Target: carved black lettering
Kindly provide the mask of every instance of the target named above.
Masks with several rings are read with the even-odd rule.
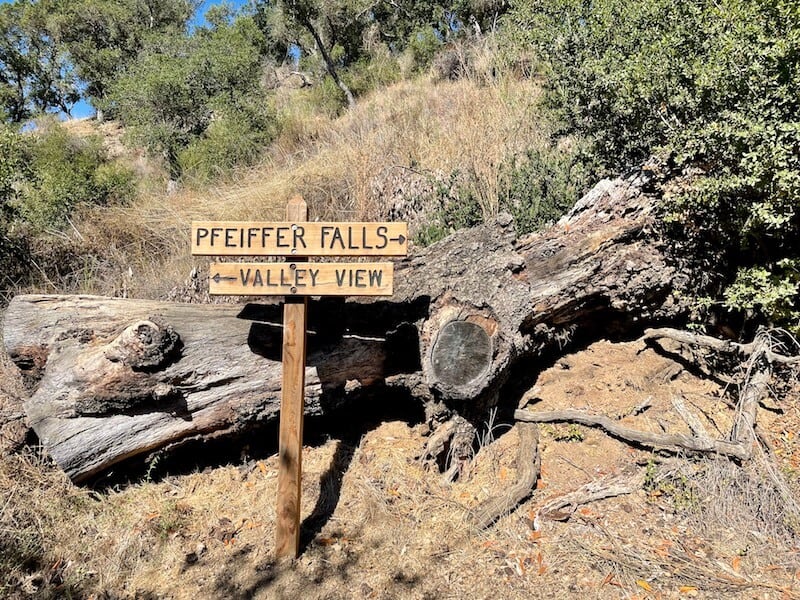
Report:
[[[271,269],[267,268],[266,271],[266,286],[269,287],[277,287],[280,285],[272,280],[272,275],[273,273]]]
[[[254,276],[253,285],[254,287],[257,286],[263,287],[264,285],[263,279],[262,277],[261,270],[256,268]]]
[[[321,233],[320,240],[321,248],[326,248],[326,237],[330,235],[333,229],[331,226],[321,226]]]
[[[280,271],[280,285],[283,287],[290,286],[290,283],[288,279],[286,279],[286,274],[284,269],[282,268]]]
[[[355,272],[355,287],[360,288],[366,288],[367,286],[365,280],[367,271],[364,269],[357,269]]]
[[[387,235],[388,231],[387,227],[383,226],[379,226],[376,231],[377,237],[381,240],[375,248],[379,249],[387,248],[389,239]]]
[[[267,245],[267,241],[266,243],[267,238],[271,236],[272,234],[273,228],[271,227],[263,227],[261,231],[262,240],[261,243],[261,247],[266,249]]]
[[[304,227],[297,225],[294,231],[293,241],[292,248],[298,248],[300,243],[303,248],[307,248],[306,242],[303,238],[304,234]]]
[[[196,245],[200,244],[201,240],[209,236],[209,230],[206,228],[198,228],[196,232],[197,237],[196,238]]]
[[[337,285],[338,287],[342,287],[344,283],[347,271],[345,270],[336,269],[336,279]]]
[[[369,270],[369,283],[370,287],[380,287],[382,284],[382,278],[383,272],[381,268],[377,270]]]
[[[234,237],[236,230],[235,228],[225,228],[224,245],[227,249],[228,248],[236,247]]]
[[[248,230],[248,234],[247,247],[250,248],[252,247],[253,240],[257,237],[259,230],[258,228],[249,228]]]
[[[347,229],[348,233],[347,237],[348,239],[348,249],[354,250],[358,250],[359,248],[358,246],[354,244],[353,235],[353,228],[349,225]]]
[[[304,281],[307,271],[304,269],[295,269],[295,287],[307,287],[307,285]]]
[[[334,227],[333,235],[330,248],[332,249],[337,240],[341,249],[345,249],[345,245],[343,237],[339,227]]]
[[[276,241],[277,247],[282,248],[290,248],[290,243],[285,240],[290,229],[289,227],[277,227]]]
[[[215,246],[215,238],[220,237],[221,237],[222,232],[222,228],[216,227],[212,227],[211,230],[211,246]]]
[[[367,237],[367,227],[362,226],[362,248],[365,249],[373,249],[372,245],[368,244]]]
[[[316,286],[316,283],[317,277],[319,273],[319,269],[309,269],[309,274],[311,278],[311,285],[312,287]]]
[[[245,270],[240,268],[240,277],[241,283],[243,286],[247,286],[249,282],[251,271],[252,270],[248,268],[245,274]]]

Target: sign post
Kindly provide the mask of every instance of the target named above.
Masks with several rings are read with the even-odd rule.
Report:
[[[332,222],[307,222],[307,206],[302,197],[296,196],[288,202],[285,222],[192,222],[192,254],[206,256],[285,256],[288,261],[281,263],[211,263],[209,275],[209,293],[229,295],[285,295],[282,355],[282,383],[280,416],[276,535],[276,555],[280,558],[294,558],[299,554],[302,453],[308,296],[391,295],[393,288],[393,264],[389,262],[359,263],[308,263],[308,256],[406,256],[408,243],[406,223]]]
[[[276,556],[281,557],[295,558],[299,551],[304,400],[306,351],[307,296],[290,296],[285,299],[282,356],[282,380],[278,452],[279,460],[276,523]],[[290,200],[287,209],[287,221],[307,221],[307,205],[303,199],[296,196]]]

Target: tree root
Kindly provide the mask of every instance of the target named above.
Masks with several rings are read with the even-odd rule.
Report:
[[[475,427],[463,417],[456,415],[449,420],[440,425],[431,435],[424,450],[417,458],[426,464],[436,464],[443,473],[443,479],[444,483],[451,483],[461,476],[471,460],[473,453],[473,443],[476,433]]]
[[[504,515],[512,511],[531,494],[540,473],[541,463],[541,458],[538,448],[538,426],[534,424],[521,422],[516,424],[519,434],[519,443],[517,457],[517,467],[518,475],[517,482],[506,490],[504,494],[487,499],[473,511],[472,522],[478,529],[484,529],[488,527]]]
[[[556,411],[539,411],[517,410],[514,414],[516,420],[536,423],[559,422],[571,422],[602,429],[611,435],[627,442],[652,448],[676,452],[690,451],[702,453],[714,453],[744,460],[750,458],[752,449],[740,442],[690,436],[679,434],[666,434],[642,431],[622,426],[616,421],[605,415],[593,415],[576,409],[565,409]]]
[[[703,347],[719,352],[730,354],[739,354],[746,357],[762,356],[770,363],[776,363],[788,365],[800,364],[800,356],[790,356],[785,354],[786,346],[770,332],[761,333],[751,342],[747,344],[742,344],[705,335],[669,328],[647,329],[640,340],[646,341],[662,339],[670,339],[684,344]]]

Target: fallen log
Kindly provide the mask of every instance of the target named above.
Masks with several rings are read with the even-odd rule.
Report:
[[[520,360],[560,346],[577,330],[589,337],[675,318],[685,310],[676,292],[692,278],[671,263],[654,228],[656,198],[647,191],[652,174],[642,169],[623,178],[603,181],[581,199],[569,214],[548,230],[517,240],[510,217],[501,214],[493,223],[457,233],[396,263],[394,296],[390,301],[325,299],[310,302],[309,349],[306,377],[306,413],[322,415],[356,394],[393,390],[424,401],[440,419],[448,413],[478,411],[497,403],[498,391]],[[25,404],[28,421],[47,450],[74,480],[85,479],[128,457],[196,437],[220,436],[275,419],[280,399],[281,304],[265,302],[217,306],[79,296],[22,295],[12,299],[4,317],[4,347],[30,383],[31,397]]]

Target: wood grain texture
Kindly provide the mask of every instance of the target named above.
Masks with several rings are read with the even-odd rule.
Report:
[[[213,295],[282,296],[391,296],[393,292],[393,263],[313,263],[294,260],[290,262],[269,264],[259,263],[214,263],[210,265],[209,292]]]
[[[276,546],[276,556],[280,558],[295,558],[299,552],[300,530],[303,431],[306,351],[306,330],[308,306],[306,298],[287,298],[284,307],[282,355],[282,382],[279,439],[279,465],[277,493]],[[307,216],[307,205],[300,197],[294,197],[287,207],[287,220],[304,221]]]
[[[296,219],[285,222],[246,222],[200,221],[192,223],[192,254],[210,256],[405,256],[408,252],[408,223],[392,222],[308,222]]]

